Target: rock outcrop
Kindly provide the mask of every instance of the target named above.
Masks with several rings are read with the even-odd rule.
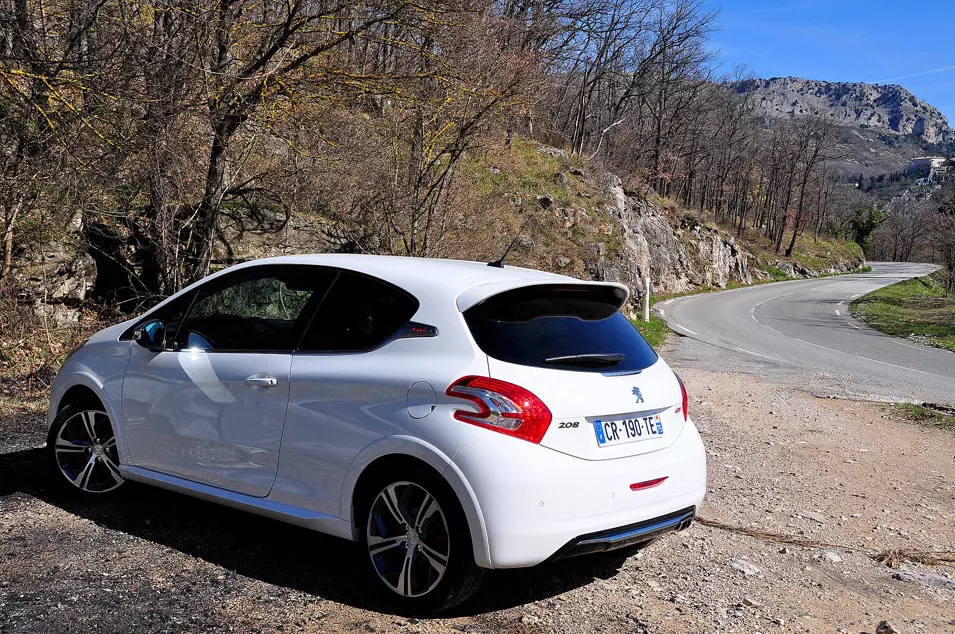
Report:
[[[748,95],[758,111],[772,118],[787,118],[804,115],[814,115],[828,118],[842,125],[880,129],[904,135],[912,135],[930,143],[946,143],[955,140],[955,134],[946,118],[938,109],[923,101],[901,86],[875,84],[830,82],[786,77],[780,78],[745,80],[735,85],[737,93]]]
[[[611,203],[610,214],[619,227],[621,234],[622,251],[620,261],[612,264],[605,262],[600,277],[604,279],[618,278],[631,286],[635,292],[643,287],[643,280],[647,275],[651,277],[653,288],[666,292],[680,292],[693,287],[693,281],[689,274],[692,269],[692,262],[685,246],[680,242],[663,210],[641,198],[625,192],[618,177],[610,177],[609,190]]]
[[[598,271],[600,279],[616,279],[628,283],[636,292],[643,287],[643,279],[649,274],[653,293],[677,293],[701,286],[725,287],[732,279],[744,284],[752,284],[755,258],[739,246],[733,237],[728,238],[716,230],[684,217],[678,222],[669,213],[640,194],[624,191],[619,178],[612,177],[609,185],[610,215],[620,228],[622,252],[619,262],[602,261]]]
[[[66,241],[58,241],[47,245],[43,248],[21,256],[19,264],[14,273],[14,287],[17,292],[17,301],[25,305],[32,305],[37,315],[49,318],[56,324],[63,325],[79,321],[80,309],[86,302],[95,284],[97,270],[94,260],[88,253]]]
[[[727,237],[715,229],[693,222],[694,226],[690,230],[690,243],[695,245],[697,268],[702,279],[697,282],[696,286],[710,286],[724,288],[732,280],[745,284],[751,284],[753,280],[752,268],[755,263],[755,258],[739,246],[734,237]]]

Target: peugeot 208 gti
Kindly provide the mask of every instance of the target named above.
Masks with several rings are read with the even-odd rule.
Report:
[[[552,558],[643,545],[666,531],[687,527],[705,494],[705,457],[700,437],[688,414],[685,386],[619,311],[629,297],[625,285],[591,282],[515,267],[496,268],[470,262],[358,255],[305,255],[253,261],[218,272],[172,296],[142,316],[98,332],[67,359],[52,388],[48,450],[57,473],[77,492],[106,495],[131,479],[243,509],[361,543],[371,579],[405,610],[437,610],[458,603],[476,589],[484,569],[530,567]]]

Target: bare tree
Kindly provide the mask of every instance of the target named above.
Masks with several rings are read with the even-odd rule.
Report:
[[[955,181],[949,180],[941,192],[940,201],[933,229],[933,245],[936,252],[936,260],[945,267],[947,274],[947,291],[949,295],[955,295]]]

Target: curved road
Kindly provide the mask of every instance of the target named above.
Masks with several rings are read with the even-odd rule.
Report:
[[[861,295],[902,280],[927,274],[938,268],[931,265],[904,263],[870,263],[873,269],[870,273],[783,282],[679,298],[657,304],[656,311],[682,336],[667,355],[676,365],[698,366],[713,370],[750,372],[823,394],[880,400],[927,401],[955,406],[955,354],[879,333],[851,317],[848,303]]]

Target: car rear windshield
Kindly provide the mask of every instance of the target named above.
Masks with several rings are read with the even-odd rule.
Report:
[[[478,346],[492,358],[520,365],[564,370],[602,372],[637,372],[651,366],[659,357],[619,309],[626,297],[622,289],[610,286],[566,285],[537,285],[510,290],[491,297],[464,312],[466,322]]]

